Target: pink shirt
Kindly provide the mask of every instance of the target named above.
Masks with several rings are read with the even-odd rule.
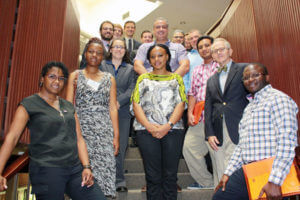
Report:
[[[207,80],[214,74],[218,71],[217,70],[218,64],[217,63],[213,61],[213,62],[208,64],[204,64],[204,63],[194,68],[191,81],[191,87],[189,91],[188,90],[188,95],[196,98],[196,102],[203,101],[205,101],[206,89]],[[203,112],[202,115],[199,121],[202,121],[203,119]]]

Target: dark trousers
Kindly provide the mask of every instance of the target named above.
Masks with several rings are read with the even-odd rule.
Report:
[[[177,200],[177,175],[179,160],[181,156],[182,149],[184,137],[184,133],[183,130],[172,130],[165,136],[161,139],[157,139],[153,137],[150,133],[145,130],[141,131],[137,131],[137,138],[138,146],[140,150],[143,161],[146,176],[147,188],[147,200]]]
[[[221,187],[215,194],[214,193],[213,200],[247,200],[249,199],[248,196],[247,186],[245,180],[244,174],[242,168],[241,168],[237,170],[230,176],[228,181],[226,185],[225,192],[224,190],[223,192]]]
[[[95,182],[91,187],[87,188],[87,186],[81,187],[82,177],[82,165],[78,165],[75,167],[64,167],[66,168],[58,167],[44,167],[30,166],[29,173],[32,186],[32,191],[36,196],[37,200],[64,200],[64,192],[73,200],[104,200],[106,199],[103,193],[97,183]]]
[[[130,124],[131,118],[120,117],[119,115],[119,153],[116,158],[116,187],[125,186],[126,186],[126,183],[124,173],[124,161],[127,147],[128,143],[129,134],[130,128]]]

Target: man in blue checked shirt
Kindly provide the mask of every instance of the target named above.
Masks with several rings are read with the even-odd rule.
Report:
[[[240,140],[233,153],[226,169],[213,197],[213,200],[237,200],[248,199],[247,187],[241,165],[275,156],[274,162],[272,168],[268,181],[261,190],[260,197],[266,192],[267,199],[282,199],[281,186],[286,176],[289,172],[292,163],[295,156],[295,148],[297,145],[297,119],[296,117],[298,110],[296,103],[288,96],[282,92],[275,89],[269,84],[269,77],[267,69],[264,65],[257,63],[247,65],[244,70],[242,80],[246,88],[251,93],[248,97],[250,103],[246,107],[239,125]]]

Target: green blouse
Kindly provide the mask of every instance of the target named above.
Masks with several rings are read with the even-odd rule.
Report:
[[[51,106],[38,95],[34,93],[34,95],[24,98],[20,104],[25,108],[29,116],[29,120],[27,126],[30,131],[30,142],[29,147],[30,165],[34,166],[55,167],[67,167],[74,166],[80,163],[77,145],[76,124],[74,115],[75,111],[73,105],[69,102],[61,98],[59,100],[60,108],[62,114],[57,110]]]

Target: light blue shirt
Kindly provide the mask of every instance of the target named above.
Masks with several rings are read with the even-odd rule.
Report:
[[[227,72],[222,71],[219,75],[219,79],[220,87],[223,94],[224,92],[224,88],[226,83],[227,77],[229,73],[232,62],[232,60],[231,60],[226,64],[227,68]]]
[[[196,49],[192,49],[187,55],[190,62],[190,65],[189,72],[184,75],[183,79],[185,87],[185,93],[187,94],[191,86],[191,80],[193,71],[195,67],[201,65],[203,63],[203,59],[200,56],[200,55]]]

